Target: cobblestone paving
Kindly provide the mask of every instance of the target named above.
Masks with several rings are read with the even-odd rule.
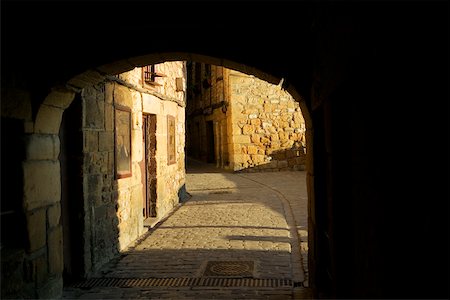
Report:
[[[283,199],[288,202],[288,206],[290,209],[294,219],[295,225],[291,224],[290,225],[296,228],[299,239],[300,253],[302,261],[304,280],[304,286],[308,287],[308,214],[307,199],[306,176],[306,171],[281,171],[283,172],[271,173],[269,177],[266,173],[245,173],[239,175],[245,177],[269,188],[274,191]]]
[[[295,282],[305,282],[307,274],[306,270],[307,246],[301,247],[304,236],[302,232],[306,230],[306,192],[304,172],[250,173],[243,174],[219,173],[217,169],[190,161],[186,183],[188,192],[192,195],[191,199],[178,208],[170,217],[150,231],[143,240],[120,257],[106,266],[101,272],[104,277],[119,278],[188,278],[205,276],[205,267],[209,261],[254,261],[253,278],[289,279]],[[250,287],[191,286],[187,287],[141,287],[137,288],[95,287],[88,290],[65,288],[64,298],[97,299],[121,298],[134,299],[297,299],[308,298],[308,289],[290,286],[276,287]]]

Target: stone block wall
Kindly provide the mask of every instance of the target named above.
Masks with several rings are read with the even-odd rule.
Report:
[[[208,65],[192,62],[192,68],[189,68],[190,76],[189,99],[186,107],[188,118],[187,123],[188,129],[187,134],[189,142],[187,146],[188,153],[193,157],[204,161],[211,162],[212,155],[217,167],[228,169],[230,168],[230,160],[229,153],[231,140],[227,137],[230,130],[231,115],[227,112],[228,106],[228,100],[227,78],[229,70],[220,66]],[[214,140],[212,148],[210,133],[208,133],[208,122],[212,123],[212,128]]]
[[[136,68],[128,72],[124,72],[116,76],[121,79],[138,87],[149,88],[154,92],[167,97],[177,99],[181,101],[185,101],[185,93],[177,91],[176,84],[176,78],[182,78],[184,91],[186,88],[186,73],[185,62],[181,61],[172,61],[154,65],[156,72],[165,75],[165,77],[156,77],[155,82],[159,84],[151,87],[143,82],[142,72],[142,68]]]
[[[2,141],[8,141],[8,147],[2,147],[2,153],[17,153],[14,157],[9,154],[8,175],[15,184],[6,189],[2,182],[2,192],[11,196],[7,203],[12,207],[7,218],[15,221],[7,223],[2,210],[1,298],[47,298],[56,299],[61,297],[63,285],[64,254],[63,245],[64,236],[62,211],[61,154],[60,130],[64,112],[76,97],[82,111],[75,116],[81,122],[81,131],[78,136],[66,136],[67,139],[79,139],[81,155],[82,196],[78,198],[82,203],[80,211],[73,213],[82,218],[83,229],[78,229],[82,234],[82,275],[88,276],[145,232],[142,213],[143,203],[143,191],[139,164],[143,158],[142,139],[142,112],[158,114],[158,143],[161,147],[158,152],[158,174],[161,184],[158,188],[158,201],[159,218],[163,217],[179,202],[178,195],[184,184],[184,115],[185,91],[177,91],[175,77],[181,77],[184,87],[186,76],[183,62],[162,63],[160,72],[166,72],[166,77],[156,79],[162,84],[152,89],[144,89],[141,83],[137,84],[119,78],[123,75],[116,76],[88,75],[82,80],[72,80],[68,87],[54,87],[37,111],[33,112],[31,96],[28,92],[13,88],[1,93],[6,102],[1,105],[2,129],[8,128],[8,135],[2,133]],[[114,176],[114,107],[116,103],[130,108],[132,112],[132,176],[117,180]],[[169,114],[176,117],[176,163],[167,167],[167,118]],[[151,96],[150,103],[158,110],[144,109],[142,100]],[[141,68],[126,73],[132,78],[140,78]],[[7,229],[9,236],[16,238],[5,239],[4,233]]]
[[[207,66],[194,62],[190,68],[188,82],[194,88],[190,89],[187,111],[189,117],[188,121],[189,153],[194,157],[208,162],[212,156],[209,152],[214,151],[214,156],[217,167],[239,171],[247,171],[304,170],[306,154],[305,123],[299,104],[291,95],[280,87],[246,74],[219,66]],[[214,150],[209,149],[210,139],[207,129],[209,121],[213,121]],[[210,68],[210,72],[205,71]]]
[[[56,298],[61,295],[63,281],[61,276],[63,267],[62,252],[62,227],[60,221],[60,195],[61,191],[59,155],[60,151],[60,141],[58,135],[60,121],[64,110],[74,98],[74,93],[63,89],[54,89],[44,100],[39,110],[33,115],[31,94],[21,89],[11,88],[2,91],[1,119],[2,129],[2,200],[1,281],[1,298]]]
[[[88,273],[100,266],[116,255],[119,249],[117,245],[118,227],[119,221],[116,215],[118,207],[118,185],[114,177],[114,109],[113,100],[115,96],[121,102],[126,102],[125,98],[113,95],[115,87],[115,83],[101,83],[95,86],[86,87],[81,93],[83,114],[82,119],[83,143],[83,187],[84,209],[85,240],[89,241],[85,246],[84,252],[85,258],[85,269]]]
[[[185,78],[182,61],[162,64],[161,68],[169,75],[162,78],[162,85],[151,89],[142,88],[141,79],[142,69],[138,68],[120,75],[100,84],[83,89],[82,93],[83,107],[83,121],[84,155],[83,180],[86,233],[85,240],[90,241],[86,246],[85,261],[88,266],[87,270],[94,271],[114,257],[145,232],[143,210],[144,192],[143,179],[146,175],[142,173],[141,163],[144,158],[143,135],[142,126],[143,122],[142,113],[149,113],[157,115],[157,143],[156,156],[158,185],[157,190],[157,206],[158,218],[162,218],[179,203],[178,192],[184,184],[184,109],[174,99],[184,102],[184,91],[176,92],[174,76]],[[125,107],[131,109],[131,138],[132,176],[124,178],[115,179],[114,144],[114,106]],[[177,149],[176,164],[167,165],[167,115],[175,116],[176,122],[176,143]],[[169,95],[158,94],[155,89],[169,93]]]
[[[306,152],[305,124],[299,104],[293,97],[279,86],[271,84],[257,78],[235,71],[230,71],[229,80],[229,91],[231,115],[232,141],[231,159],[234,171],[246,171],[297,170],[304,169]]]

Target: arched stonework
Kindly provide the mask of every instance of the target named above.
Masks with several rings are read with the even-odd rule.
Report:
[[[59,131],[64,110],[72,103],[76,93],[86,87],[95,85],[104,81],[106,75],[114,75],[129,71],[137,67],[160,63],[167,61],[188,60],[222,66],[255,76],[273,84],[278,84],[281,79],[251,67],[228,60],[195,54],[174,52],[170,53],[151,54],[127,59],[98,67],[94,70],[88,70],[75,76],[67,82],[65,87],[54,87],[39,107],[34,123],[33,130],[27,137],[26,141],[27,157],[23,164],[24,180],[24,208],[27,220],[30,257],[34,257],[29,262],[45,283],[41,289],[36,292],[39,297],[60,297],[62,292],[63,250],[62,245],[63,239],[61,221],[61,190],[59,152],[60,150]],[[312,170],[312,124],[308,108],[303,98],[296,90],[294,86],[290,85],[285,88],[299,104],[306,122],[307,148],[306,166],[309,202],[314,201],[313,186],[314,177]],[[309,239],[312,240],[313,233],[309,232]]]
[[[316,298],[448,298],[448,177],[448,101],[448,70],[446,66],[448,52],[448,2],[372,3],[337,3],[329,1],[267,1],[255,8],[255,2],[177,1],[125,1],[100,6],[90,1],[55,1],[50,5],[40,1],[2,1],[2,22],[2,71],[2,120],[11,121],[11,143],[2,143],[2,153],[27,150],[27,159],[23,161],[22,154],[7,156],[14,162],[8,167],[27,171],[27,198],[47,197],[57,204],[58,187],[53,187],[54,180],[40,178],[42,165],[58,174],[56,135],[35,132],[35,125],[40,130],[53,130],[46,120],[46,114],[58,125],[62,110],[43,104],[42,92],[55,84],[68,83],[66,88],[74,91],[102,80],[104,74],[115,74],[147,63],[178,59],[190,59],[222,65],[277,84],[283,76],[306,98],[301,100],[289,85],[285,87],[300,103],[307,126],[307,167],[308,171],[310,276]],[[49,220],[57,221],[59,215],[58,205],[26,206],[32,252],[26,252],[14,269],[16,277],[7,277],[18,293],[30,291],[28,298],[57,297],[61,294],[60,272],[50,275],[48,256],[54,256],[46,243],[47,234],[58,235],[58,230],[47,233]],[[270,79],[254,70],[246,71],[240,63],[256,67],[277,77]],[[9,191],[22,205],[22,182]],[[194,52],[229,59],[230,61],[189,54]],[[154,12],[151,21],[141,13],[146,10]],[[19,182],[23,175],[16,172],[10,181]],[[2,121],[2,138],[7,137],[5,127]],[[14,278],[22,278],[25,283],[21,286]],[[9,228],[18,229],[13,219]]]
[[[54,88],[44,100],[37,113],[32,132],[25,137],[26,156],[23,165],[23,205],[26,217],[28,237],[28,250],[31,258],[27,262],[34,280],[39,279],[48,283],[36,291],[38,297],[52,297],[59,294],[62,288],[63,254],[62,242],[61,209],[60,203],[61,197],[61,183],[59,155],[60,149],[59,130],[63,113],[75,97],[75,92],[65,88]],[[54,287],[49,289],[47,285]]]

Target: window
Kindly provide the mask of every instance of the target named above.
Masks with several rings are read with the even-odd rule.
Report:
[[[165,75],[156,71],[156,65],[149,65],[142,68],[142,76],[143,76],[142,80],[143,82],[143,86],[147,85],[156,86],[161,86],[161,84],[157,83],[156,80],[157,77],[165,77]]]
[[[182,77],[177,77],[176,79],[175,77],[176,92],[180,92],[184,91],[184,81]]]
[[[131,143],[131,111],[129,108],[120,106],[115,106],[115,174],[117,179],[128,177],[132,176]]]

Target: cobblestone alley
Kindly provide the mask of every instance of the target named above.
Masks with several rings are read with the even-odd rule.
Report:
[[[164,221],[152,228],[143,238],[103,269],[98,276],[76,287],[65,287],[64,299],[110,299],[115,298],[138,299],[300,299],[307,298],[307,220],[307,202],[305,172],[297,171],[258,173],[225,173],[205,164],[189,160],[186,181],[187,191],[193,196],[178,208]]]

